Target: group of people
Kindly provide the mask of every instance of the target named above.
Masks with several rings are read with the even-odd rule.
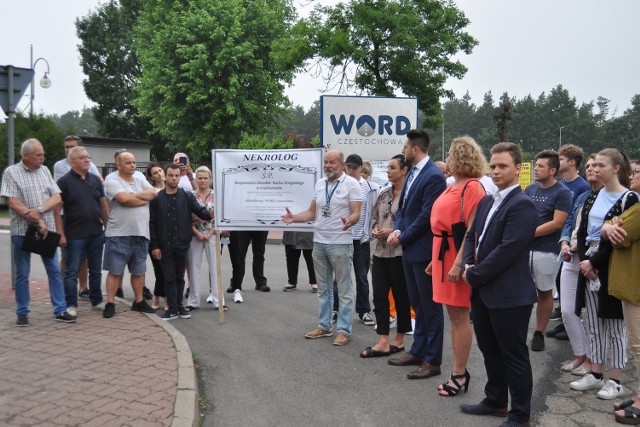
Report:
[[[389,185],[381,189],[363,177],[363,158],[331,150],[324,154],[324,177],[317,182],[308,210],[293,213],[287,207],[281,219],[285,224],[314,221],[314,233],[284,232],[288,277],[287,292],[297,289],[298,263],[302,253],[307,263],[311,291],[318,294],[318,325],[304,336],[311,339],[335,336],[333,344],[341,347],[350,341],[355,310],[363,324],[376,325],[377,341],[359,353],[361,358],[388,357],[389,365],[414,367],[406,374],[409,379],[424,379],[442,374],[444,305],[451,325],[452,371],[448,379],[437,387],[437,394],[450,397],[467,391],[472,378],[467,368],[474,332],[488,372],[484,398],[480,403],[460,405],[463,413],[508,417],[503,426],[530,425],[533,384],[528,342],[532,351],[545,350],[544,336],[553,308],[553,289],[557,282],[563,324],[576,357],[560,369],[582,378],[569,384],[575,390],[599,389],[597,397],[611,400],[623,393],[619,372],[625,366],[627,340],[640,361],[640,292],[637,287],[640,228],[640,210],[636,192],[640,191],[640,168],[617,149],[608,148],[587,157],[585,180],[577,173],[584,157],[581,148],[567,144],[557,152],[546,150],[535,156],[534,181],[523,192],[518,181],[523,159],[519,147],[506,141],[490,148],[490,182],[485,175],[486,161],[481,149],[470,136],[453,139],[443,170],[429,157],[429,133],[418,129],[409,131],[402,152],[389,160],[387,170]],[[41,236],[57,230],[63,250],[63,272],[56,258],[42,257],[47,272],[54,317],[61,322],[76,322],[78,296],[85,296],[106,319],[115,316],[115,297],[122,284],[125,266],[129,268],[134,296],[132,310],[153,313],[164,297],[164,320],[190,317],[190,311],[199,309],[202,253],[209,263],[209,303],[227,310],[224,300],[218,302],[212,176],[207,166],[192,170],[186,153],[177,153],[171,165],[148,164],[146,177],[136,171],[135,155],[122,149],[115,154],[116,171],[103,180],[78,136],[65,139],[66,158],[55,164],[55,179],[43,165],[45,151],[37,139],[26,140],[21,147],[22,161],[4,171],[1,194],[7,198],[11,212],[11,238],[16,261],[16,325],[28,326],[30,253],[21,247],[30,223],[36,225]],[[264,254],[267,232],[226,232],[234,274],[227,290],[241,304],[245,258],[250,243],[253,251],[253,274],[258,291],[269,292],[264,272]],[[640,424],[640,396],[615,405],[615,419],[625,424]],[[151,307],[145,300],[146,257],[151,256],[156,280]],[[396,334],[390,337],[390,298],[396,306]],[[529,343],[527,326],[536,303],[536,328]],[[609,378],[605,383],[602,368],[610,351],[612,360]],[[371,265],[374,321],[371,315],[368,274]],[[101,291],[101,271],[107,270],[105,302]],[[190,279],[187,304],[183,304],[186,271]],[[405,352],[404,335],[413,332],[413,344]],[[355,296],[351,270],[356,278]]]
[[[547,150],[535,155],[534,182],[523,191],[518,181],[523,155],[514,143],[498,143],[490,149],[490,182],[484,174],[486,162],[481,149],[470,136],[453,139],[444,168],[428,157],[429,135],[421,130],[409,131],[402,153],[389,160],[387,170],[389,185],[380,190],[371,210],[370,234],[375,243],[371,278],[378,340],[359,354],[364,358],[393,356],[387,361],[392,366],[415,366],[406,376],[410,379],[428,378],[441,374],[444,304],[451,324],[452,374],[436,389],[441,396],[454,396],[468,389],[471,378],[467,366],[474,330],[479,348],[483,355],[488,378],[483,401],[460,407],[467,414],[507,417],[504,426],[529,425],[531,416],[532,373],[528,350],[544,351],[544,335],[554,308],[554,288],[557,283],[563,321],[576,358],[562,365],[561,370],[583,377],[569,386],[576,390],[599,389],[597,397],[611,400],[623,393],[619,371],[624,367],[627,337],[640,361],[640,327],[636,320],[640,293],[633,285],[638,264],[640,229],[640,208],[634,206],[640,186],[640,169],[618,150],[609,148],[587,158],[585,179],[578,174],[584,154],[576,145],[564,145],[558,152]],[[304,335],[310,339],[334,336],[330,307],[336,296],[339,302],[334,345],[346,345],[350,339],[354,308],[360,313],[353,294],[351,267],[358,279],[360,241],[352,229],[367,216],[366,195],[351,171],[362,163],[360,157],[331,150],[324,157],[325,178],[318,181],[309,209],[294,214],[287,208],[281,219],[286,223],[315,221],[313,255],[319,293],[318,326]],[[615,404],[615,419],[625,424],[640,424],[640,397]],[[390,290],[397,308],[396,336],[390,338],[389,317]],[[411,331],[410,310],[415,310],[414,340],[410,349],[404,353],[404,335]],[[612,367],[609,379],[603,381],[603,364],[610,351]],[[528,326],[536,304],[534,337],[528,339]]]

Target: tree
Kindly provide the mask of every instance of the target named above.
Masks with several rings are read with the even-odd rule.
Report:
[[[497,129],[496,134],[497,141],[505,142],[510,140],[507,136],[507,129],[512,117],[513,105],[512,101],[509,97],[507,91],[502,95],[500,104],[493,116],[493,119],[496,124]]]
[[[294,71],[302,64],[288,61],[285,54],[275,52],[275,48],[286,49],[292,23],[295,15],[289,0],[242,1],[238,0],[167,0],[160,2],[147,2],[140,13],[134,45],[139,56],[143,72],[135,87],[137,97],[133,103],[160,134],[173,141],[180,141],[194,157],[206,155],[212,147],[232,147],[237,145],[243,133],[262,135],[275,123],[285,110],[288,100],[284,94],[284,83],[291,83]]]
[[[59,116],[56,114],[52,115],[51,118],[62,132],[66,134],[79,134],[92,136],[98,134],[97,127],[98,126],[94,116],[93,110],[85,107],[82,111],[69,111]]]
[[[137,23],[139,11],[144,2],[140,0],[110,0],[88,15],[76,20],[76,31],[81,42],[78,48],[80,55],[80,62],[87,79],[82,82],[88,98],[97,104],[93,109],[98,126],[97,133],[103,136],[118,138],[148,138],[152,127],[147,119],[141,118],[132,102],[135,96],[133,89],[134,82],[141,77],[141,68],[137,53],[133,48],[134,28]]]
[[[314,49],[317,64],[325,68],[324,78],[328,85],[337,85],[341,94],[353,91],[380,96],[393,96],[399,91],[405,95],[418,97],[419,109],[425,113],[425,128],[439,128],[441,111],[440,98],[453,97],[453,93],[445,89],[444,85],[448,77],[462,78],[468,69],[459,61],[453,60],[453,56],[461,52],[469,54],[478,42],[464,31],[470,20],[449,0],[352,0],[347,4],[341,3],[332,7],[317,6],[307,21],[296,28],[299,32],[305,33]]]

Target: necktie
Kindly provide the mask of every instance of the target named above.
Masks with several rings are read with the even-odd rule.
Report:
[[[417,168],[413,167],[410,172],[407,178],[407,181],[405,187],[405,191],[403,201],[403,207],[405,203],[409,192],[410,186],[417,172]]]

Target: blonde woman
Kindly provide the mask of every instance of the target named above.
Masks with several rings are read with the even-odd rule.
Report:
[[[463,222],[468,227],[473,221],[478,203],[487,194],[479,180],[483,173],[486,161],[480,148],[473,138],[466,136],[453,139],[447,158],[447,168],[454,180],[434,203],[431,218],[431,228],[434,234],[432,261],[427,267],[426,273],[432,275],[433,287],[433,301],[446,305],[451,325],[451,336],[453,352],[453,370],[448,382],[441,384],[438,388],[440,395],[452,397],[457,395],[462,388],[467,391],[470,380],[470,376],[466,368],[473,337],[473,331],[470,323],[471,287],[462,280],[462,254],[464,243],[458,248],[454,238],[454,224]]]
[[[216,241],[214,220],[208,221],[203,220],[192,214],[193,224],[192,228],[193,234],[188,254],[188,268],[190,277],[191,289],[189,294],[187,310],[191,311],[200,308],[200,284],[202,257],[204,251],[209,267],[209,295],[206,303],[213,303],[215,309],[219,309],[219,302],[217,296],[217,284]],[[205,166],[200,166],[195,173],[196,189],[194,193],[198,202],[209,210],[214,208],[214,194],[212,188],[212,174],[210,169]],[[223,309],[228,312],[228,307],[223,304]]]

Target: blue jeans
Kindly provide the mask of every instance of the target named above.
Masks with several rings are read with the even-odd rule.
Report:
[[[22,243],[24,236],[11,235],[11,239],[14,251],[14,257],[16,268],[16,281],[15,285],[16,311],[16,315],[28,315],[30,311],[29,308],[30,299],[29,284],[29,279],[31,260],[31,252],[21,250]],[[54,317],[63,314],[66,310],[65,298],[57,252],[56,252],[52,258],[41,256],[48,277],[50,297],[53,308]]]
[[[102,268],[102,263],[103,249],[105,238],[103,233],[101,234],[79,239],[71,239],[67,241],[66,255],[67,263],[64,279],[64,286],[66,303],[67,307],[78,307],[78,301],[77,280],[83,255],[87,257],[87,265],[89,273],[89,287],[91,304],[94,306],[103,301],[101,286],[102,278],[101,272]]]
[[[351,335],[354,305],[351,271],[353,252],[353,244],[330,244],[314,243],[313,256],[315,272],[318,283],[319,313],[319,326],[326,330],[332,330],[331,318],[333,303],[333,280],[335,275],[338,287],[339,301],[338,317],[336,330]]]
[[[355,310],[360,316],[371,311],[371,307],[369,299],[369,283],[367,278],[371,262],[370,251],[370,242],[363,243],[359,240],[353,240],[353,266],[356,282],[356,289]],[[338,311],[338,294],[336,281],[334,279],[333,287],[334,291],[333,310]]]

